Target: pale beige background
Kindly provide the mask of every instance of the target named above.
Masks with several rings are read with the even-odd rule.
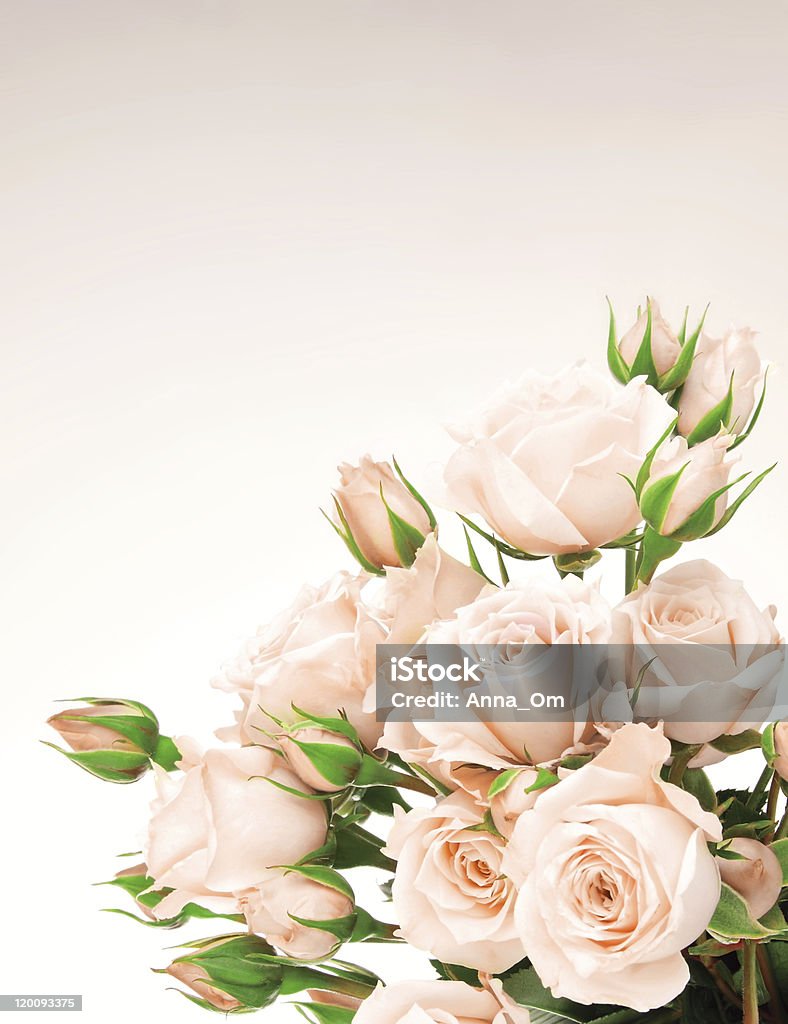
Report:
[[[198,1019],[147,967],[168,961],[159,949],[178,940],[94,911],[110,901],[88,883],[111,875],[113,854],[136,846],[149,789],[102,787],[35,743],[53,698],[85,694],[135,694],[156,706],[166,728],[206,735],[230,708],[205,682],[247,631],[286,601],[303,579],[319,580],[347,560],[319,516],[337,461],[369,448],[383,456],[393,448],[417,479],[446,448],[438,425],[526,366],[554,367],[583,356],[600,362],[606,333],[605,292],[625,311],[651,290],[673,317],[711,301],[710,328],[747,321],[762,331],[763,351],[779,364],[786,353],[788,10],[783,3],[481,2],[86,0],[0,1],[2,235],[2,621],[5,627],[2,722],[3,878],[0,990],[85,992],[87,1020]],[[719,541],[698,549],[747,581],[759,601],[788,605],[785,571],[786,466]],[[784,453],[788,387],[778,375],[759,436],[743,450],[746,464],[759,469]]]

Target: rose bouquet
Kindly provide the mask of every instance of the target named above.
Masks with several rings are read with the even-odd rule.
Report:
[[[135,918],[154,928],[215,920],[219,935],[189,942],[166,970],[201,1007],[232,1013],[264,1008],[285,996],[315,1024],[476,1024],[788,1021],[788,925],[781,905],[788,880],[788,816],[781,817],[788,767],[782,643],[773,608],[760,610],[742,585],[705,560],[662,567],[688,544],[721,531],[767,475],[734,474],[739,449],[755,427],[765,398],[766,376],[749,330],[711,339],[700,325],[674,332],[651,300],[620,340],[610,310],[607,375],[581,364],[551,378],[529,372],[451,433],[458,445],[445,466],[441,504],[460,515],[464,552],[443,550],[433,508],[395,462],[342,465],[328,520],[361,568],[300,591],[292,605],[256,634],[214,682],[237,699],[235,723],[218,731],[221,745],[204,752],[189,738],[165,736],[152,710],[130,699],[90,698],[51,717],[67,758],[106,782],[134,782],[152,769],[155,788],[145,850],[108,883],[132,898]],[[431,959],[435,980],[388,983],[347,959],[342,946],[405,941]],[[757,749],[763,769],[751,784],[717,792],[712,782],[715,762]],[[357,868],[373,869],[380,887],[380,908],[360,906],[351,883]],[[401,654],[421,686],[400,694],[392,668]],[[599,584],[609,562],[624,586],[612,607]],[[461,650],[468,677],[451,675],[444,652]],[[442,691],[437,679],[460,680]]]

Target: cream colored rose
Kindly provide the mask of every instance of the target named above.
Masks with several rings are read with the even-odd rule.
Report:
[[[783,721],[776,724],[774,730],[773,737],[776,756],[774,763],[774,768],[778,775],[784,780],[788,780],[788,722]]]
[[[166,968],[166,973],[192,989],[198,997],[220,1012],[228,1013],[240,1009],[242,1004],[236,999],[215,986],[206,972],[200,965],[192,963],[176,961]]]
[[[652,489],[665,479],[681,472],[678,483],[660,522],[651,522],[652,526],[665,537],[682,528],[694,513],[712,496],[728,484],[732,468],[737,459],[728,455],[728,449],[734,438],[728,435],[720,435],[689,448],[684,437],[675,437],[660,450],[654,460],[648,482],[644,488],[641,501],[641,509],[647,510]],[[727,492],[716,500],[713,520],[708,523],[705,532],[717,524],[725,512],[728,504]]]
[[[365,689],[375,680],[375,644],[385,641],[385,632],[372,616],[361,600],[362,589],[369,580],[366,575],[352,576],[342,571],[318,588],[304,587],[292,605],[248,642],[236,660],[225,666],[223,673],[212,682],[217,688],[240,694],[244,705],[239,717],[240,730],[223,731],[220,738],[265,744],[274,743],[264,734],[273,727],[267,713],[290,725],[298,718],[293,705],[314,714],[333,717],[343,710],[368,746],[374,747],[381,731],[373,713],[362,710]]]
[[[389,568],[373,609],[374,614],[386,626],[388,634],[385,642],[389,644],[415,644],[421,639],[427,627],[437,620],[450,618],[459,607],[471,603],[487,584],[482,576],[441,549],[434,535],[430,535],[418,552],[410,568]]]
[[[781,865],[776,855],[771,848],[754,839],[741,837],[733,839],[728,845],[727,849],[742,858],[734,860],[722,858],[718,859],[719,867],[722,880],[737,892],[747,903],[752,917],[757,920],[767,913],[776,903],[781,893],[783,882],[783,874]]]
[[[277,734],[276,739],[289,767],[302,781],[309,788],[321,793],[334,793],[353,783],[362,761],[362,754],[357,745],[345,736],[323,728],[306,726],[289,733]],[[331,762],[331,771],[326,767],[327,775],[320,767],[323,757]]]
[[[532,372],[501,390],[475,420],[450,432],[461,446],[450,459],[445,471],[449,503],[461,512],[480,514],[506,542],[531,553],[551,555],[592,549],[630,532],[639,524],[640,516],[634,496],[623,476],[636,477],[645,457],[669,425],[674,414],[663,397],[639,378],[622,387],[586,365],[578,365],[550,378]]]
[[[531,1024],[528,1009],[514,1005],[503,993],[499,982],[493,982],[485,989],[474,988],[462,982],[448,981],[406,981],[384,987],[380,986],[364,1001],[354,1018],[354,1024]]]
[[[774,623],[775,608],[760,611],[739,581],[732,580],[710,562],[700,560],[678,565],[628,596],[613,612],[612,654],[617,674],[633,688],[641,669],[645,672],[634,712],[643,720],[665,719],[665,735],[686,743],[707,743],[721,735],[738,733],[763,723],[769,716],[784,663],[780,634]],[[722,758],[706,751],[703,762]]]
[[[651,299],[651,352],[656,371],[661,376],[673,368],[681,352],[682,347],[676,334],[662,315],[657,302]],[[638,318],[634,325],[624,334],[619,344],[619,351],[627,365],[631,367],[635,361],[646,332],[649,312],[645,311]]]
[[[516,923],[527,954],[543,983],[556,995],[584,1004],[607,1003],[630,1007],[640,1012],[665,1005],[683,990],[690,975],[681,951],[703,933],[717,905],[720,892],[719,870],[707,844],[721,840],[721,826],[717,816],[703,811],[694,796],[660,780],[660,769],[672,751],[661,731],[642,724],[624,726],[596,758],[544,793],[533,809],[521,815],[503,858],[503,870],[517,888]]]
[[[156,771],[158,797],[153,804],[148,833],[146,862],[156,890],[167,887],[173,890],[154,910],[159,919],[172,918],[190,901],[220,912],[238,911],[238,893],[259,884],[273,867],[295,863],[324,843],[327,830],[326,812],[321,802],[302,799],[275,786],[267,778],[303,792],[309,792],[270,749],[251,746],[242,749],[210,749],[198,764],[178,776]]]
[[[376,462],[368,455],[363,455],[358,466],[345,463],[339,466],[340,482],[333,493],[355,541],[364,557],[377,567],[402,565],[393,538],[386,506],[381,497],[381,487],[386,502],[393,512],[426,536],[432,529],[427,512],[402,482],[388,462]],[[336,524],[341,530],[343,526],[337,514]]]
[[[679,431],[687,437],[706,414],[722,402],[728,393],[733,375],[733,407],[729,425],[730,432],[740,434],[746,427],[754,408],[757,390],[763,382],[764,372],[755,341],[756,333],[747,328],[731,330],[720,338],[714,339],[704,334],[699,339],[693,364],[688,378],[682,389],[679,404]]]
[[[605,645],[610,637],[610,609],[596,587],[573,577],[484,589],[473,603],[459,609],[452,619],[434,624],[424,636],[428,644],[459,645],[473,657],[493,659],[495,678],[522,682],[528,672],[528,685],[539,690],[541,676],[535,674],[538,655],[546,644],[566,647],[556,659],[539,659],[540,670],[546,673],[546,687],[571,696],[575,687],[575,673],[587,678],[581,669],[591,661],[591,645]],[[458,766],[473,765],[499,770],[516,766],[549,762],[559,758],[589,735],[587,720],[573,722],[565,713],[542,711],[537,719],[521,721],[514,712],[498,711],[491,721],[483,713],[478,719],[470,708],[465,722],[419,721],[408,723],[386,722],[381,745],[440,778],[454,778]]]
[[[492,832],[473,830],[483,821],[483,812],[469,794],[456,793],[432,807],[396,814],[385,851],[397,860],[392,896],[402,936],[415,947],[427,951],[445,962],[459,964],[495,973],[508,969],[523,957],[523,947],[514,927],[514,889],[501,870],[504,841]]]
[[[354,902],[344,893],[294,872],[272,872],[266,879],[243,897],[241,907],[250,930],[260,935],[287,956],[302,960],[320,960],[329,957],[339,944],[338,939],[328,931],[307,926],[300,921],[335,921],[351,916],[354,911]]]

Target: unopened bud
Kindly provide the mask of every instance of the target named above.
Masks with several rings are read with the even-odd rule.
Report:
[[[97,777],[106,781],[125,783],[136,781],[149,769],[152,757],[156,754],[160,739],[158,722],[153,712],[138,702],[118,700],[85,699],[89,707],[68,709],[48,718],[48,724],[57,731],[72,752],[62,751],[69,759]]]
[[[277,736],[278,743],[291,769],[304,783],[316,792],[330,793],[345,789],[354,782],[361,767],[363,755],[357,744],[348,737],[318,726],[305,726]]]
[[[270,945],[256,935],[238,934],[207,942],[197,947],[195,951],[177,959],[165,971],[191,988],[203,1003],[212,1008],[225,1012],[243,1009],[258,1009],[268,1006],[275,1001],[281,989],[284,973],[282,964],[276,961],[274,951]]]
[[[721,879],[737,892],[748,905],[752,917],[757,920],[769,911],[778,900],[782,887],[782,869],[778,858],[770,848],[757,840],[741,837],[732,840],[726,848],[744,859],[728,859],[718,858]]]

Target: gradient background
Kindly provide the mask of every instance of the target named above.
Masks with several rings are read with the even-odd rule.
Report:
[[[490,2],[158,0],[3,0],[0,4],[2,235],[2,587],[3,658],[0,988],[7,992],[83,992],[89,1021],[200,1018],[146,967],[166,964],[177,934],[152,932],[96,910],[113,900],[88,883],[112,876],[114,854],[138,847],[150,788],[101,786],[37,744],[53,699],[85,694],[137,696],[156,707],[165,730],[206,736],[229,718],[231,701],[206,682],[250,630],[287,601],[305,578],[317,582],[348,560],[319,515],[340,459],[395,450],[410,476],[422,481],[447,447],[440,426],[529,364],[548,370],[581,357],[603,360],[608,292],[623,323],[648,290],[676,322],[686,302],[698,313],[711,300],[710,330],[746,322],[762,331],[763,353],[779,365],[786,352],[788,9],[781,3]],[[741,577],[760,602],[786,605],[785,524],[788,472],[776,473],[725,535],[694,549]],[[776,373],[763,426],[743,451],[746,468],[763,468],[781,455],[788,426],[787,382]],[[373,951],[366,958],[394,977],[423,968],[421,956]],[[296,1019],[278,1007],[265,1020]],[[735,779],[741,760],[721,771]]]

